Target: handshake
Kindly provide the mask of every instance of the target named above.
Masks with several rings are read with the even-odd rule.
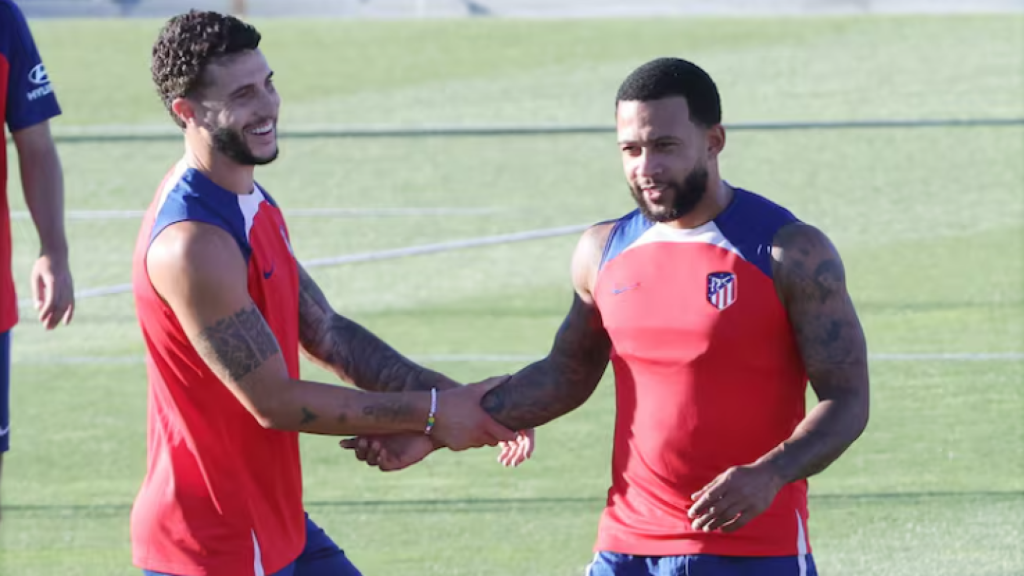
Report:
[[[353,451],[358,459],[383,471],[398,471],[421,461],[433,451],[443,448],[459,451],[486,446],[500,446],[501,450],[498,460],[503,466],[518,466],[532,455],[534,444],[534,429],[512,431],[496,422],[481,406],[481,399],[491,389],[509,380],[510,376],[497,376],[477,383],[436,392],[436,402],[432,403],[431,417],[424,424],[424,433],[409,433],[385,435],[359,436],[342,440],[339,446]]]

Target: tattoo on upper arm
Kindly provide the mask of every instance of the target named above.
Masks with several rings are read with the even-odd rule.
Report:
[[[868,416],[868,382],[867,353],[864,334],[846,286],[845,270],[839,255],[824,234],[811,226],[796,224],[782,228],[773,242],[781,253],[773,249],[773,270],[777,291],[787,311],[806,373],[820,401],[799,425],[790,438],[764,457],[787,482],[809,477],[827,468],[863,432]]]
[[[214,359],[214,370],[222,375],[238,381],[254,371],[268,359],[279,353],[279,347],[274,335],[256,307],[249,305],[230,316],[224,318],[205,328],[196,336],[198,352]]]
[[[596,307],[584,303],[576,296],[571,310],[557,333],[552,349],[548,357],[523,369],[506,382],[488,392],[482,399],[482,406],[499,423],[512,429],[522,429],[538,426],[573,410],[589,398],[600,380],[608,364],[611,344]]]
[[[788,312],[805,366],[812,383],[844,385],[861,376],[861,369],[866,366],[866,348],[863,331],[846,288],[845,270],[839,256],[823,234],[806,225],[793,225],[780,232],[775,244],[783,249],[783,257],[774,266],[780,293]]]
[[[814,285],[820,303],[826,303],[834,295],[840,292],[844,291],[845,281],[845,273],[841,263],[836,258],[827,258],[818,264],[813,273]]]

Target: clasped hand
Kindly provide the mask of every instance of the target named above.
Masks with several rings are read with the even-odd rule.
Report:
[[[532,429],[514,432],[498,424],[480,406],[481,397],[492,388],[506,381],[508,377],[502,376],[487,379],[479,383],[443,391],[438,394],[437,417],[435,425],[429,436],[425,433],[410,433],[387,435],[359,436],[342,440],[339,446],[354,452],[356,458],[383,471],[395,471],[403,469],[421,461],[434,451],[441,448],[459,451],[486,446],[500,446],[501,450],[497,460],[505,466],[517,466],[531,457],[534,447],[534,433]]]

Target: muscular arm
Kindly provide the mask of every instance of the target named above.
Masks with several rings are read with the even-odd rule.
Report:
[[[429,407],[429,395],[420,391],[390,394],[364,392],[341,387],[290,378],[276,338],[249,297],[245,262],[233,239],[219,228],[197,222],[183,222],[167,228],[154,241],[147,256],[147,267],[152,284],[170,307],[201,358],[264,427],[334,435],[372,434],[422,431]]]
[[[783,483],[799,480],[821,472],[833,462],[860,436],[867,424],[869,412],[869,382],[865,336],[846,287],[844,266],[835,248],[822,232],[808,225],[794,224],[780,230],[775,240],[773,269],[777,291],[786,308],[809,379],[819,401],[799,425],[791,437],[760,460],[771,465]]]
[[[410,391],[453,388],[459,384],[438,373],[420,366],[406,358],[361,325],[336,313],[332,308],[321,290],[301,265],[299,269],[300,295],[300,340],[303,350],[317,364],[333,372],[340,378],[362,389],[381,392]]]
[[[483,398],[482,406],[497,422],[513,430],[537,427],[573,410],[585,402],[596,388],[608,364],[611,344],[592,296],[591,289],[610,225],[599,225],[588,230],[581,239],[573,256],[572,273],[576,293],[570,311],[556,334],[551,351],[545,358],[528,366],[513,375],[511,379],[488,392]]]
[[[526,367],[513,375],[510,380],[487,393],[483,398],[482,406],[497,422],[513,430],[537,427],[573,410],[584,403],[596,388],[606,368],[609,358],[610,343],[594,305],[585,303],[577,293],[569,313],[557,333],[551,350],[547,357]]]

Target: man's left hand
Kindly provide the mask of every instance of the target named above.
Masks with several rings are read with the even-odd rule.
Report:
[[[39,320],[47,330],[51,330],[62,322],[66,325],[71,322],[74,311],[74,291],[71,273],[66,258],[54,258],[45,254],[36,261],[31,274],[31,285],[34,304],[37,311]]]
[[[724,532],[733,532],[741,528],[768,508],[784,484],[769,464],[754,464],[730,468],[721,474],[692,496],[694,504],[689,511],[693,529],[708,532],[720,529]]]
[[[504,466],[508,466],[517,467],[532,456],[535,443],[535,433],[533,429],[517,432],[517,440],[500,442],[501,452],[497,460]]]

